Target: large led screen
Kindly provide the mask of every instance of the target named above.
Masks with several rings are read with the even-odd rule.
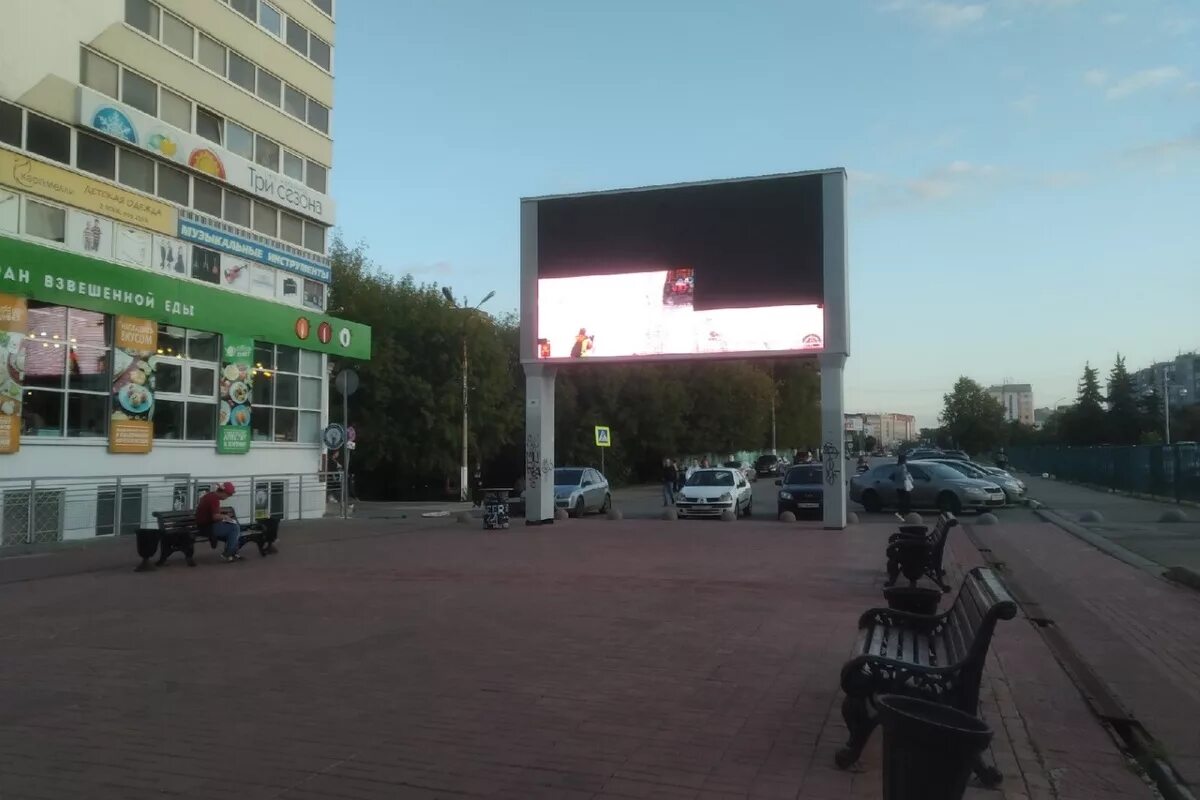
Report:
[[[812,174],[543,199],[537,201],[537,311],[536,354],[539,359],[570,361],[583,358],[691,357],[726,354],[768,354],[822,350],[824,333],[823,174]]]

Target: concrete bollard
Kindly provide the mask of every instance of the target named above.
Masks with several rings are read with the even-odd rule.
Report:
[[[674,521],[678,519],[677,513],[675,507],[668,507],[663,509],[661,517],[664,521]]]
[[[787,523],[793,523],[797,520],[796,516],[793,512],[789,511],[784,511],[778,516],[779,521]]]
[[[924,524],[922,516],[916,512],[911,512],[904,516],[904,520],[905,524],[914,525],[919,525]]]
[[[456,522],[460,524],[468,524],[474,521],[470,512],[466,511],[461,511],[456,514]]]
[[[1187,515],[1180,509],[1170,509],[1162,513],[1159,519],[1159,523],[1183,523],[1188,521]]]
[[[556,508],[554,514],[554,520],[560,522],[569,519],[569,515],[566,509],[560,508]]]
[[[727,509],[721,512],[721,520],[724,522],[732,522],[736,520],[736,516],[732,510]]]
[[[606,519],[611,520],[623,520],[623,515],[621,511],[615,508],[610,508],[606,513]]]
[[[1094,510],[1089,510],[1080,514],[1077,521],[1084,523],[1102,523],[1104,520],[1102,514]]]
[[[999,521],[995,515],[989,512],[979,515],[974,522],[979,525],[996,525]]]
[[[860,520],[858,514],[855,512],[847,512],[847,524],[858,524]]]

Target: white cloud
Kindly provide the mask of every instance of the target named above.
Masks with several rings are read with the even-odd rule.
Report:
[[[1172,66],[1163,66],[1136,72],[1112,84],[1106,93],[1109,100],[1118,100],[1146,90],[1157,88],[1175,81],[1183,77],[1183,73],[1179,68]]]
[[[1083,74],[1083,78],[1084,82],[1091,86],[1098,87],[1104,86],[1109,81],[1109,76],[1106,71],[1099,69],[1090,69]]]
[[[892,0],[883,7],[886,11],[911,13],[928,25],[941,30],[952,30],[970,26],[981,21],[988,11],[983,3],[967,3],[947,2],[943,0]]]
[[[987,164],[958,160],[935,166],[916,176],[900,176],[851,170],[848,174],[852,199],[870,209],[893,209],[947,201],[1005,188],[1013,188],[1022,190],[1067,189],[1084,184],[1089,177],[1086,173],[1075,171],[1029,172]]]
[[[1010,103],[1010,108],[1019,113],[1027,115],[1032,115],[1037,109],[1039,97],[1033,93],[1028,93],[1020,97]]]
[[[1135,166],[1148,166],[1169,172],[1177,168],[1183,160],[1200,158],[1200,128],[1190,134],[1178,138],[1159,141],[1127,150],[1122,155],[1122,160]]]

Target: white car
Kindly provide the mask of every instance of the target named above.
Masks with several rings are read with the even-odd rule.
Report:
[[[744,461],[727,461],[722,464],[723,467],[739,470],[749,481],[753,482],[756,478],[756,472],[754,466]]]
[[[723,511],[732,510],[736,517],[752,514],[752,486],[739,469],[721,467],[696,470],[687,480],[676,499],[677,514],[680,518],[693,517],[719,517]]]

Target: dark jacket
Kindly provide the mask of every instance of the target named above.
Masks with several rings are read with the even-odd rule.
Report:
[[[664,465],[662,472],[662,481],[664,484],[669,483],[673,485],[677,480],[678,474],[676,468],[672,465]]]

